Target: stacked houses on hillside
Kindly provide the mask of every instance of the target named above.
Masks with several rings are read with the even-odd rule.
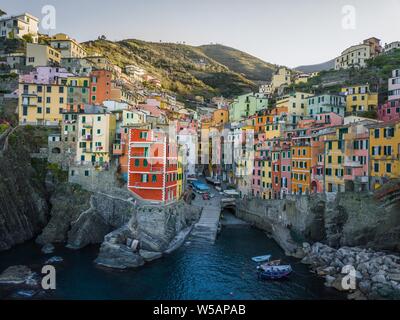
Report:
[[[236,187],[242,197],[256,197],[262,199],[279,199],[291,194],[332,193],[351,191],[365,192],[376,189],[392,179],[400,177],[399,155],[400,151],[400,69],[394,70],[389,81],[387,102],[378,106],[378,94],[367,84],[344,87],[338,92],[302,92],[289,89],[292,84],[303,83],[316,74],[298,73],[283,67],[277,70],[270,84],[263,85],[258,93],[250,93],[239,96],[230,103],[222,97],[215,97],[210,104],[194,110],[187,108],[170,93],[163,90],[159,81],[137,65],[116,66],[107,57],[88,54],[82,45],[68,35],[56,34],[43,43],[38,40],[37,19],[27,13],[20,16],[0,19],[0,34],[4,37],[26,37],[26,33],[13,30],[13,24],[23,24],[33,40],[27,44],[25,53],[15,52],[18,61],[13,64],[19,74],[18,97],[18,115],[20,125],[46,126],[55,129],[49,137],[48,161],[57,164],[68,173],[68,181],[80,184],[87,189],[99,191],[123,185],[137,200],[161,203],[169,203],[180,199],[186,191],[185,179],[200,172]],[[338,68],[364,65],[367,58],[375,56],[382,51],[377,38],[370,38],[360,45],[347,49],[336,62]],[[379,119],[370,119],[375,111]]]

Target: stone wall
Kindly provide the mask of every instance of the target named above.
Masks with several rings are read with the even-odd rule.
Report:
[[[109,169],[107,170],[101,168],[97,168],[90,164],[90,165],[69,166],[68,182],[81,185],[86,190],[94,192],[108,192],[116,187],[120,185],[120,183],[117,179],[116,170],[116,166],[109,167]]]

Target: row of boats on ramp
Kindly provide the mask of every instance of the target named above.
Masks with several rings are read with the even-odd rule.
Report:
[[[293,271],[291,265],[285,265],[281,264],[281,260],[271,260],[271,255],[266,255],[262,256],[253,257],[252,260],[257,263],[261,263],[256,267],[257,273],[259,279],[268,280],[276,280],[288,277]]]

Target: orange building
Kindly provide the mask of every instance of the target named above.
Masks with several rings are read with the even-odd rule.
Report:
[[[129,156],[128,189],[142,199],[147,201],[170,202],[177,199],[178,170],[178,155],[177,144],[170,142],[166,133],[158,129],[129,129]]]
[[[292,155],[292,193],[297,194],[303,194],[310,193],[311,179],[311,162],[312,158],[311,149],[310,138],[304,137],[300,138],[293,138]]]
[[[212,125],[214,126],[218,126],[223,125],[229,122],[229,111],[226,109],[218,109],[214,111],[212,117]]]
[[[112,72],[108,70],[93,70],[90,75],[91,79],[90,84],[90,104],[102,104],[106,100],[111,100],[111,88]]]

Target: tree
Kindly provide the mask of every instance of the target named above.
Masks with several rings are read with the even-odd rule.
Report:
[[[23,37],[23,41],[24,40],[28,43],[33,43],[33,38],[31,34],[27,34],[23,35],[22,39]]]

